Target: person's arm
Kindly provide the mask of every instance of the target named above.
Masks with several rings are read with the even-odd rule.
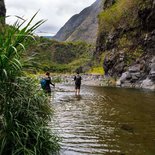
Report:
[[[50,81],[50,84],[54,86],[52,87],[55,87],[55,84],[53,82],[52,84],[51,77],[49,77]]]
[[[50,84],[54,86],[52,87],[55,87],[55,84],[51,82]]]
[[[74,76],[74,81],[76,81],[76,76]]]

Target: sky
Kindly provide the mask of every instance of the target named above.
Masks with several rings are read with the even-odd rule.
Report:
[[[38,11],[39,11],[34,21],[34,23],[40,20],[48,20],[36,30],[36,33],[39,35],[54,35],[72,16],[79,13],[85,8],[89,6],[96,1],[94,0],[5,0],[5,3],[7,11],[6,13],[8,17],[6,19],[6,23],[11,25],[12,24],[18,19],[14,16],[19,16],[27,20],[31,19],[32,16]]]

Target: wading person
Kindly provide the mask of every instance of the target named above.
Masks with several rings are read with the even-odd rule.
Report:
[[[50,85],[53,85],[51,86],[55,87],[55,83],[54,85],[51,80],[50,73],[48,72],[46,72],[46,77],[41,80],[41,86],[42,88],[45,92],[50,94],[51,93],[51,89]]]
[[[54,85],[51,80],[50,73],[48,72],[46,72],[46,76],[45,81],[46,79],[46,85],[45,90],[47,93],[51,93],[51,89],[50,85],[53,85],[51,86],[55,87],[55,83]]]
[[[82,79],[80,75],[79,76],[79,72],[76,73],[78,74],[74,77],[75,85],[75,95],[79,95],[80,93],[81,81]]]

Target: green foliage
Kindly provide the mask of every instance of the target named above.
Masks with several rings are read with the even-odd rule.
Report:
[[[68,68],[70,68],[70,72],[74,72],[78,67],[83,66],[91,60],[87,58],[80,58],[76,60],[75,60],[68,64]]]
[[[45,70],[48,71],[54,72],[61,73],[69,72],[69,69],[67,65],[61,64],[50,64],[52,65],[48,65],[50,66],[45,69],[49,68],[47,69],[49,70]],[[43,68],[43,70],[44,70],[44,69]]]
[[[20,73],[21,73],[22,63],[20,60],[21,60],[21,56],[22,54],[25,50],[25,45],[26,47],[29,43],[31,37],[31,39],[33,38],[32,33],[35,29],[41,25],[44,21],[42,21],[42,20],[36,23],[35,25],[31,26],[30,25],[35,15],[34,16],[26,26],[20,30],[19,30],[25,23],[25,21],[21,22],[23,23],[16,22],[13,27],[5,27],[7,26],[2,27],[0,37],[0,46],[1,44],[0,51],[0,76],[1,80],[4,79],[8,79],[13,77]]]
[[[101,14],[100,12],[99,19],[100,27],[100,31],[110,32],[116,29],[117,28],[122,28],[127,26],[130,27],[135,27],[138,23],[137,19],[138,11],[137,13],[138,9],[139,0],[117,0],[116,3],[106,10],[104,10]]]
[[[103,75],[104,73],[103,67],[101,66],[97,67],[93,67],[89,72],[88,70],[88,73],[95,74],[99,74]]]
[[[86,60],[90,59],[92,57],[92,53],[93,47],[90,45],[84,42],[60,42],[53,40],[48,39],[40,37],[41,38],[37,38],[37,43],[34,44],[29,47],[28,52],[28,56],[34,55],[34,58],[32,64],[34,67],[44,71],[59,72],[57,73],[66,72],[70,72],[77,68],[81,65],[81,61],[83,64],[88,61],[85,61]],[[80,63],[76,63],[79,59]],[[70,66],[74,63],[74,67]],[[36,66],[34,66],[34,62],[36,62],[35,65]],[[82,60],[84,60],[84,61],[83,63]]]
[[[32,35],[33,31],[45,21],[42,20],[31,26],[31,23],[36,14],[35,14],[30,21],[24,27],[25,21],[21,23],[17,22],[11,27],[4,26],[1,30],[0,37],[0,86],[0,125],[0,155],[41,155],[45,154],[47,155],[59,149],[58,138],[54,136],[48,126],[49,121],[51,117],[52,111],[51,107],[50,107],[48,98],[42,91],[38,89],[38,82],[31,78],[24,77],[23,68],[25,60],[22,59],[26,48],[30,43],[34,39]]]
[[[48,125],[52,111],[51,107],[48,103],[48,99],[42,91],[38,90],[38,82],[30,78],[19,78],[13,83],[0,83],[2,87],[0,89],[1,94],[4,97],[0,101],[1,107],[0,112],[1,110],[2,122],[2,127],[0,131],[1,133],[0,140],[1,150],[0,149],[1,154],[14,155],[28,155],[26,154],[36,155],[49,154],[50,150],[52,152],[58,150],[59,146],[57,142],[58,142],[58,138],[52,134],[51,130],[48,127]]]
[[[142,48],[139,46],[134,49],[132,49],[126,53],[127,55],[127,61],[126,59],[127,63],[126,61],[127,65],[131,65],[130,64],[135,61],[140,57],[141,57],[144,52]]]
[[[124,29],[125,28],[133,28],[138,26],[141,24],[139,20],[139,14],[138,14],[140,10],[145,10],[152,7],[153,1],[151,0],[116,0],[116,2],[110,7],[109,7],[101,12],[99,15],[99,31],[102,32],[112,32],[117,29],[120,28]]]
[[[131,46],[133,44],[131,40],[129,40],[126,36],[122,36],[124,37],[119,38],[118,44],[119,48],[127,48]]]

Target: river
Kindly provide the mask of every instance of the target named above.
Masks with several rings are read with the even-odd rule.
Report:
[[[81,92],[81,96],[75,96],[74,91],[74,86],[59,86],[65,91],[57,91],[53,92],[52,97],[52,101],[51,103],[54,109],[54,119],[51,126],[56,133],[62,138],[60,155],[127,155],[155,155],[155,92],[150,91],[133,89],[115,88],[88,86],[82,86]]]

